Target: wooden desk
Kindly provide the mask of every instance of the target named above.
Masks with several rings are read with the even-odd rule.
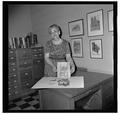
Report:
[[[85,83],[84,88],[76,88],[58,89],[41,89],[37,89],[39,90],[40,102],[40,106],[41,110],[67,110],[76,109],[76,102],[81,100],[86,97],[96,92],[100,93],[99,105],[99,110],[105,110],[108,105],[109,103],[110,105],[109,99],[113,98],[113,76],[108,74],[99,73],[89,72],[81,72],[76,74],[78,75],[76,76],[80,75],[84,76],[84,79]]]

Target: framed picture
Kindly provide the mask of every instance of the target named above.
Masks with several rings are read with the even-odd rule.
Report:
[[[88,36],[94,36],[103,35],[103,10],[102,9],[94,12],[92,12],[87,14],[87,18],[88,30]]]
[[[102,59],[103,58],[102,45],[102,39],[92,39],[94,40],[90,40],[90,57],[93,58],[97,58]]]
[[[75,57],[83,57],[83,43],[82,38],[73,38],[75,39],[71,39],[71,43],[72,51],[72,56]]]
[[[76,20],[74,21],[68,22],[68,27],[69,35],[70,37],[75,36],[83,35],[84,34],[83,31],[83,19],[78,19],[80,20]]]
[[[113,31],[113,10],[111,10],[107,12],[108,18],[108,31],[111,32]]]

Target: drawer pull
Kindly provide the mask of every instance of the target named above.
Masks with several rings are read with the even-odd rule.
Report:
[[[10,53],[13,53],[13,51],[10,51]]]
[[[33,55],[36,57],[38,55]]]
[[[40,51],[43,49],[38,49]]]
[[[16,80],[13,81],[16,82]]]
[[[26,83],[26,85],[29,85],[29,83]]]
[[[14,88],[17,88],[17,86],[14,86]]]
[[[15,63],[11,63],[11,65],[15,65]]]
[[[7,88],[10,90],[12,88]]]
[[[17,70],[13,68],[13,71]]]
[[[24,64],[27,64],[27,62],[24,62]]]
[[[14,57],[10,57],[10,59],[14,59]]]
[[[11,95],[9,92],[9,97]]]
[[[41,60],[37,61],[39,63],[42,61],[39,61]]]
[[[35,49],[32,51],[36,52],[38,50]]]
[[[28,73],[25,73],[25,75],[28,75]]]
[[[18,94],[18,91],[15,91],[15,94]]]
[[[16,77],[16,75],[12,75],[15,77]]]

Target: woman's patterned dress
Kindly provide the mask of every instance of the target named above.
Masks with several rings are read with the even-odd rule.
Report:
[[[49,58],[50,58],[52,62],[56,67],[57,69],[57,62],[62,62],[66,61],[66,54],[70,54],[70,48],[69,43],[65,40],[63,39],[62,43],[58,44],[57,45],[53,44],[52,40],[51,40],[46,43],[45,52],[45,53],[49,53]],[[47,76],[57,76],[57,73],[53,72],[53,70],[51,66],[45,61],[45,66],[44,75]]]

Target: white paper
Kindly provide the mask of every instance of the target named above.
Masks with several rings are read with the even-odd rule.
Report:
[[[58,81],[56,77],[44,77],[37,82],[32,88],[33,89],[48,88],[84,88],[84,77],[82,76],[76,76],[72,77],[68,80],[70,80],[70,84],[66,86],[60,85],[62,86],[59,86],[57,81]]]

